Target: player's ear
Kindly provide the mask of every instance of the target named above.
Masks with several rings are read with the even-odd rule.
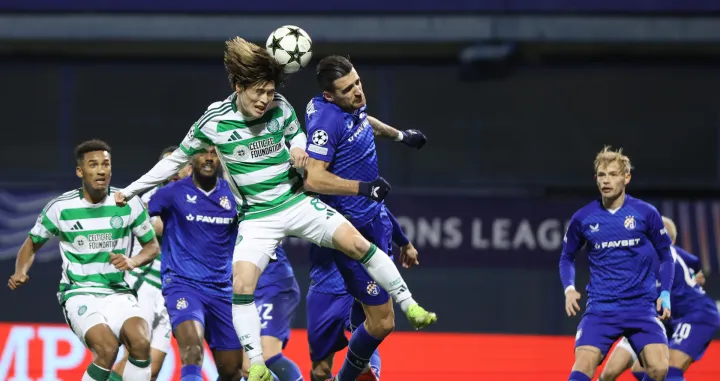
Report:
[[[78,178],[82,178],[83,176],[83,171],[80,165],[79,164],[76,168],[76,175]]]
[[[333,98],[331,94],[327,91],[323,91],[323,98],[329,102],[332,102],[333,100]]]
[[[626,185],[630,182],[631,178],[631,174],[629,173],[628,172],[625,176],[624,184]]]
[[[245,90],[243,86],[238,82],[236,82],[235,85],[235,90],[238,94],[239,93]]]

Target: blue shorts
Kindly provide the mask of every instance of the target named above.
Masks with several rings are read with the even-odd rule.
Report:
[[[238,350],[242,348],[232,322],[232,294],[220,297],[203,291],[197,286],[188,283],[175,276],[171,282],[164,282],[162,291],[172,327],[174,333],[178,325],[188,320],[194,320],[200,322],[204,328],[206,342],[212,350]]]
[[[340,252],[331,249],[328,255],[332,255],[339,271],[344,279],[347,290],[352,296],[363,304],[372,306],[386,304],[390,298],[389,294],[375,283],[367,271],[362,263],[347,256]],[[392,257],[392,224],[384,208],[376,217],[366,224],[360,227],[356,227],[361,234],[380,249]]]
[[[310,349],[310,357],[312,361],[319,361],[324,359],[347,346],[348,342],[345,332],[350,328],[350,316],[354,298],[348,294],[333,294],[311,291],[307,293],[306,303],[308,340]]]
[[[686,318],[673,319],[672,324],[672,334],[669,340],[669,348],[680,351],[688,355],[695,361],[701,359],[719,327],[717,324],[712,324],[718,319],[695,319],[688,317]]]
[[[610,348],[618,338],[625,336],[635,353],[640,353],[646,345],[658,343],[668,345],[665,328],[663,324],[656,315],[648,315],[637,313],[624,315],[616,313],[585,312],[577,329],[575,347],[584,346],[592,346],[599,349],[606,356]]]
[[[283,349],[286,346],[290,336],[291,324],[298,306],[301,298],[298,284],[293,276],[289,285],[277,284],[273,284],[256,290],[255,295],[255,303],[259,313],[261,321],[261,336],[269,336],[277,338],[283,342]]]

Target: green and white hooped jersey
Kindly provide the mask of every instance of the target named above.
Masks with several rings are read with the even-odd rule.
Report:
[[[149,219],[148,213],[139,198],[133,198],[123,207],[116,207],[113,194],[116,188],[111,188],[105,200],[97,204],[92,204],[83,198],[82,189],[76,189],[65,193],[50,201],[39,216],[29,235],[34,243],[45,243],[53,236],[59,236],[63,270],[57,298],[61,304],[74,295],[128,293],[132,292],[124,279],[124,272],[116,269],[110,262],[110,253],[128,255],[131,246],[132,234],[145,243],[151,241],[155,234]]]
[[[162,285],[161,276],[161,254],[149,264],[134,269],[127,275],[137,277],[133,287],[136,290],[144,283],[161,290]],[[145,193],[140,198],[144,204],[148,204],[152,196],[156,193],[159,188],[159,186]],[[133,243],[131,257],[135,256],[142,250],[142,245],[136,236]],[[154,218],[160,218],[158,217],[150,217],[150,222]],[[157,240],[161,240],[159,236]]]
[[[237,199],[239,211],[243,219],[255,219],[276,213],[295,204],[307,196],[302,186],[302,178],[290,164],[290,154],[286,144],[300,134],[304,135],[293,108],[283,96],[276,94],[264,115],[258,119],[248,120],[237,110],[236,101],[235,93],[223,101],[213,103],[191,129],[179,147],[189,156],[215,145],[221,163],[230,180],[230,187]]]

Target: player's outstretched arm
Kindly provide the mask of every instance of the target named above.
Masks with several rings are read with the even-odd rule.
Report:
[[[388,125],[373,117],[368,115],[367,118],[373,130],[374,135],[402,142],[407,145],[414,148],[420,149],[426,144],[427,139],[421,131],[415,129],[411,129],[403,131],[398,130]]]
[[[9,278],[8,286],[12,291],[23,285],[29,281],[28,273],[34,261],[35,255],[39,249],[43,246],[44,242],[34,242],[31,237],[27,237],[20,249],[17,256],[15,269],[15,273]]]
[[[130,199],[136,195],[160,184],[179,171],[190,161],[190,156],[181,148],[178,149],[158,162],[150,171],[124,189],[115,193],[116,204],[123,205]]]
[[[371,182],[364,182],[344,179],[328,171],[330,162],[315,159],[311,157],[308,160],[305,170],[305,177],[304,186],[306,190],[319,194],[334,195],[347,195],[345,196],[359,195],[367,197],[377,201],[383,200],[391,189],[390,184],[381,177]]]

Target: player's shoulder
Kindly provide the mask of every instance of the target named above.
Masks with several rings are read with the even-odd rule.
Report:
[[[284,109],[291,109],[293,108],[289,101],[283,95],[279,93],[275,93],[273,99],[271,103],[271,107],[280,107]]]
[[[594,214],[602,210],[602,205],[599,199],[597,199],[590,202],[579,209],[574,213],[571,219],[581,223]]]
[[[640,213],[644,215],[653,214],[659,214],[657,208],[648,202],[645,201],[638,198],[633,197],[629,195],[626,195],[626,201],[627,205],[638,211]]]
[[[309,101],[306,111],[309,126],[315,126],[327,128],[344,124],[345,114],[338,106],[333,103],[327,101],[321,96],[316,96]]]
[[[74,203],[82,199],[82,188],[77,188],[64,192],[48,201],[43,211],[46,212],[52,209],[62,208]]]
[[[200,129],[214,122],[218,122],[228,115],[236,113],[233,106],[235,98],[235,92],[224,100],[211,103],[196,123],[197,128]]]

